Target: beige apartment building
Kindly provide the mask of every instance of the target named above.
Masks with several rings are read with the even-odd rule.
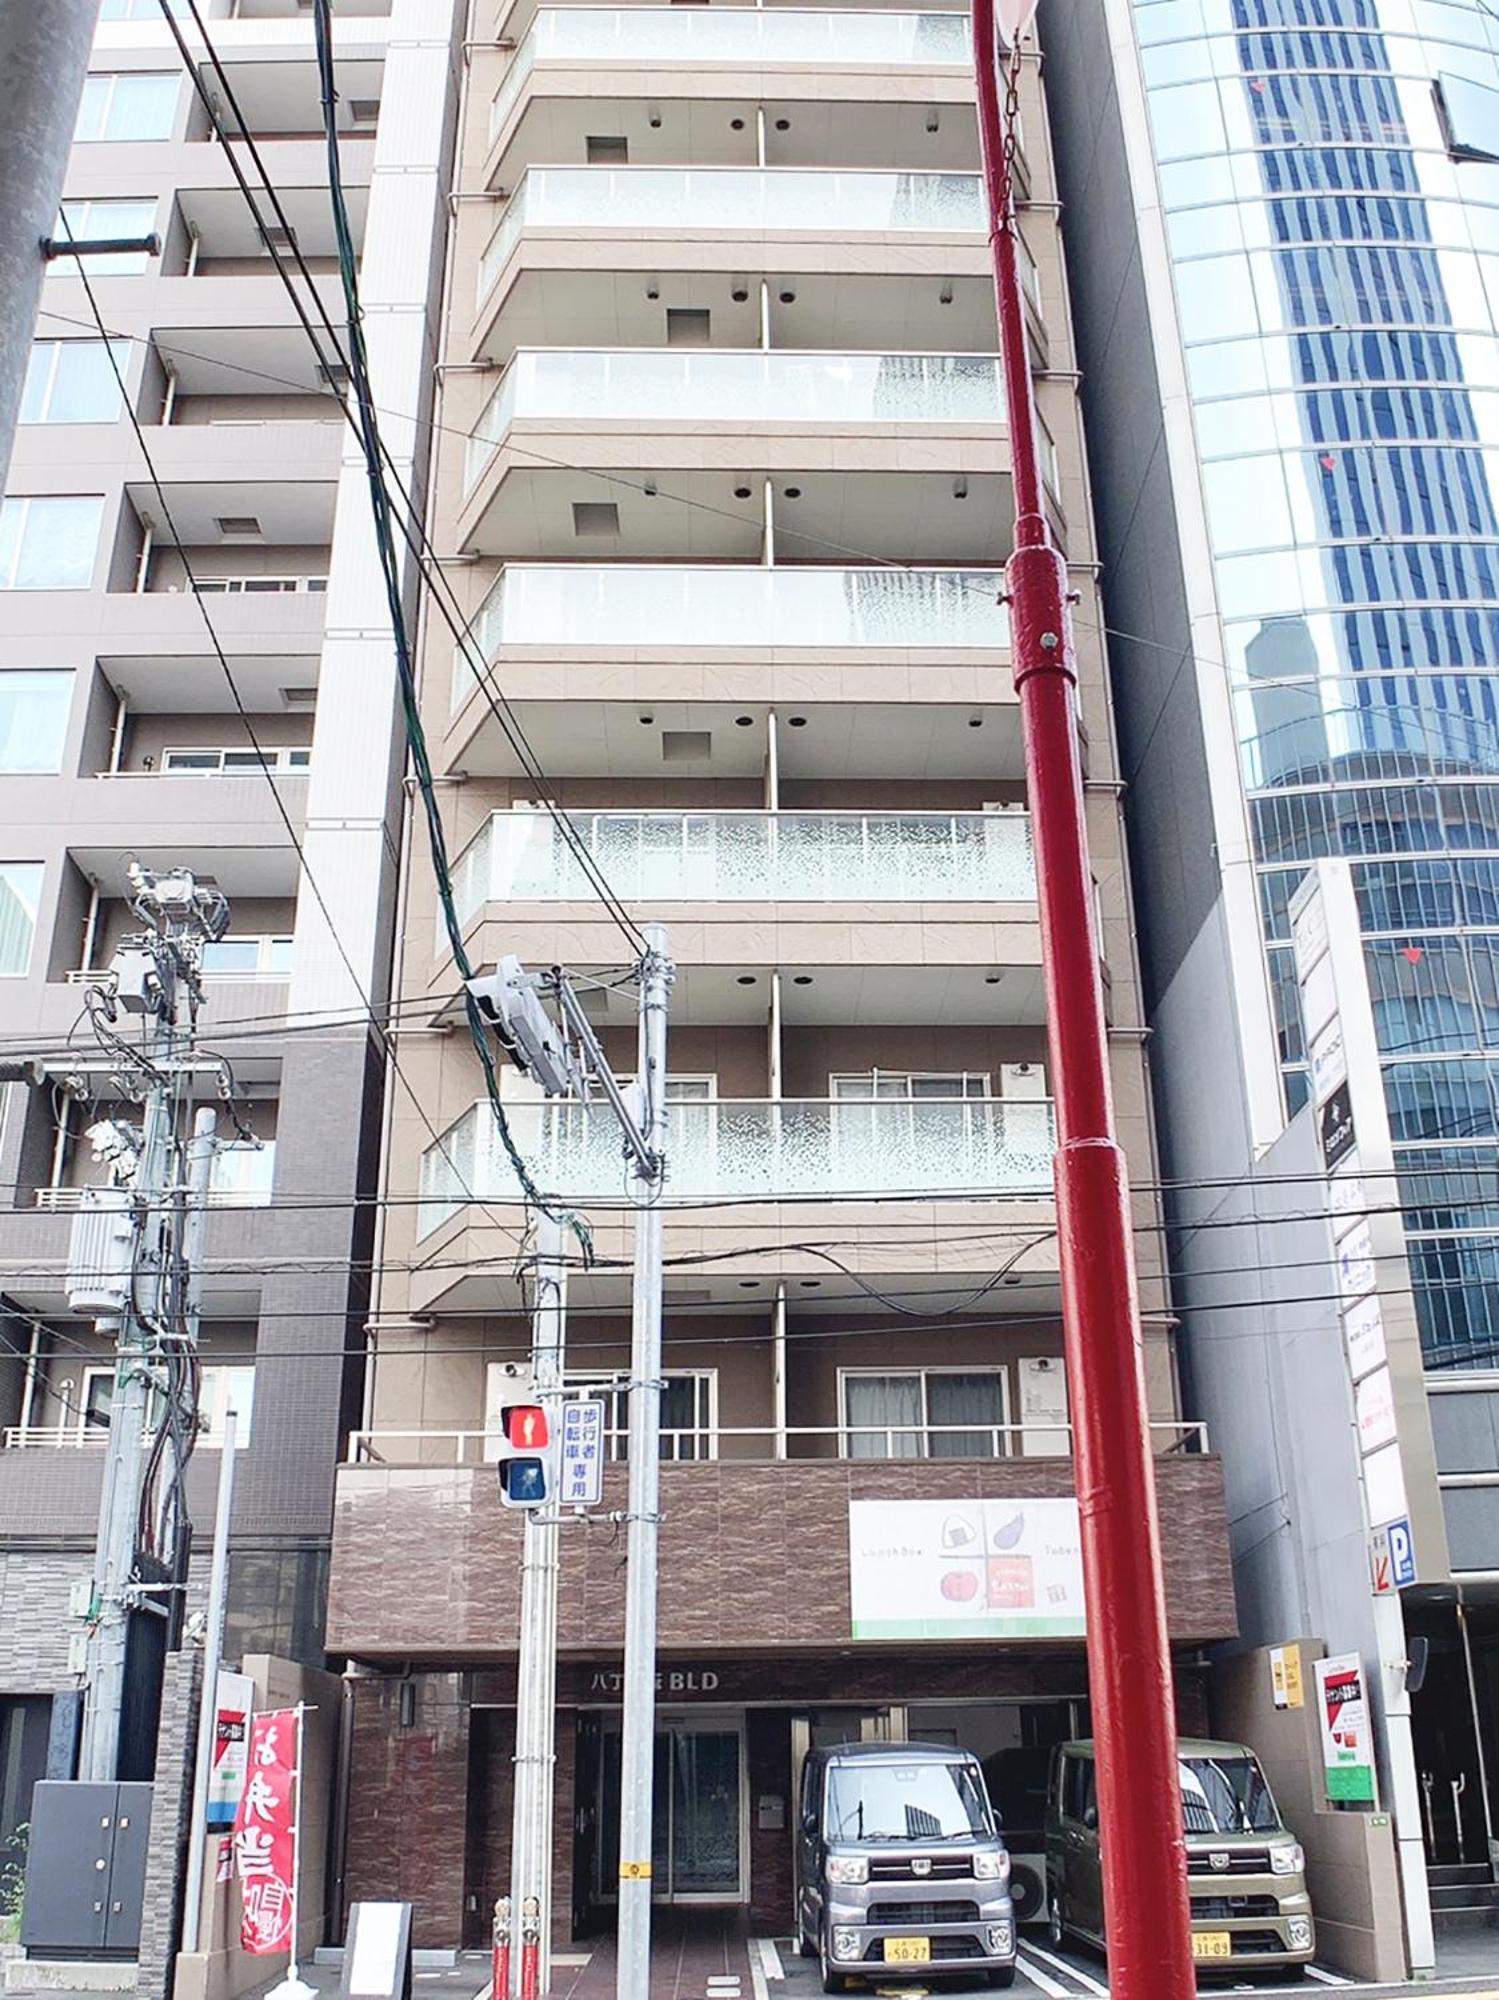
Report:
[[[485,686],[434,618],[423,636],[422,697],[469,954],[484,969],[506,953],[590,976],[593,1020],[618,1071],[634,1067],[633,948],[588,883],[511,741],[501,689],[558,804],[633,919],[664,922],[676,968],[671,1014],[656,1894],[788,1925],[794,1779],[808,1745],[853,1734],[961,1741],[983,1757],[1030,1897],[1046,1754],[1088,1721],[1059,1310],[1040,941],[1022,749],[1000,584],[1014,512],[978,164],[966,14],[835,7],[553,6],[502,0],[474,9],[463,87],[434,439],[431,533],[494,676]],[[344,1895],[410,1897],[422,1944],[481,1943],[507,1878],[520,1532],[495,1490],[493,1427],[527,1360],[526,1215],[484,1099],[416,809],[398,920],[401,1088],[387,1097],[383,1224],[364,1419],[338,1475],[328,1643],[355,1668]],[[1180,1703],[1190,1724],[1207,1722],[1201,1646],[1235,1632],[1219,1462],[1182,1411],[1164,1273],[1143,1019],[1068,297],[1042,80],[1033,58],[1023,76],[1022,222],[1052,521],[1078,594],[1079,705],[1119,1129],[1129,1152]],[[607,1927],[616,1857],[623,1543],[606,1524],[564,1530],[555,1898],[559,1936]],[[506,1066],[508,1122],[538,1181],[591,1217],[596,1263],[571,1275],[567,1373],[602,1387],[611,1423],[605,1508],[623,1505],[631,1224],[609,1118],[547,1102]]]

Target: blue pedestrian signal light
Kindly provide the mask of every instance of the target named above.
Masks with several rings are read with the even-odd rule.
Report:
[[[533,1403],[505,1407],[500,1411],[501,1425],[500,1457],[497,1469],[501,1503],[507,1507],[527,1509],[541,1506],[552,1497],[552,1454],[549,1424],[545,1409]]]

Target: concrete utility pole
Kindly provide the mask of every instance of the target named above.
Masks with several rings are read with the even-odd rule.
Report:
[[[199,1950],[209,1789],[211,1785],[218,1713],[217,1685],[221,1666],[227,1595],[228,1544],[232,1510],[238,1420],[232,1407],[225,1415],[221,1441],[221,1460],[216,1506],[203,1671],[183,1899],[181,1949],[185,1955]]]
[[[98,0],[6,0],[0,7],[0,315],[0,487],[8,470],[46,264],[41,245],[53,236],[98,12]]]
[[[669,996],[673,975],[664,926],[649,923],[644,930],[647,948],[641,964],[636,1095],[640,1128],[654,1163],[631,1162],[630,1187],[640,1208],[636,1218],[629,1425],[627,1588],[621,1756],[617,1987],[618,2000],[649,2000],[659,1517],[663,1259],[663,1195],[666,1130],[666,1042]]]
[[[70,1254],[69,1302],[107,1308],[95,1324],[114,1337],[117,1360],[96,1548],[86,1710],[80,1764],[83,1779],[110,1783],[118,1774],[130,1619],[150,1592],[138,1573],[147,1427],[154,1397],[173,1394],[172,1358],[197,1343],[197,1280],[183,1275],[184,1256],[199,1245],[213,1157],[212,1111],[196,1120],[189,1168],[175,1129],[174,1112],[201,994],[202,945],[223,935],[229,916],[227,901],[184,870],[156,873],[131,862],[132,909],[149,928],[124,940],[106,975],[88,989],[86,1005],[104,1046],[119,1053],[119,1073],[145,1098],[143,1128],[102,1120],[90,1133],[115,1174],[114,1201],[82,1209]],[[121,1016],[141,1018],[145,1038],[138,1057],[110,1025]]]
[[[515,1922],[523,1924],[529,1902],[536,1903],[538,1992],[547,1993],[550,1979],[552,1842],[555,1748],[556,1651],[561,1524],[554,1493],[545,1510],[528,1511],[524,1520],[514,1783],[511,1898]],[[544,1411],[554,1450],[562,1420],[567,1270],[561,1222],[544,1213],[538,1216],[533,1319],[533,1397]]]

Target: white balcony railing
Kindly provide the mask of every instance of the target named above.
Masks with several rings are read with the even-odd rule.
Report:
[[[220,1146],[214,1160],[207,1204],[210,1208],[233,1208],[265,1206],[271,1202],[276,1142],[270,1140],[257,1147],[235,1141]],[[73,1212],[81,1207],[85,1191],[81,1186],[59,1185],[36,1188],[33,1203],[38,1210],[55,1213]]]
[[[606,647],[614,651],[718,648],[919,651],[997,650],[1009,645],[1009,614],[997,601],[1004,579],[998,570],[657,565],[511,565],[496,579],[475,620],[475,636],[486,660],[508,647]],[[455,709],[475,683],[467,665],[454,679]]]
[[[1054,1123],[1050,1101],[971,1098],[946,1100],[731,1100],[676,1102],[668,1106],[666,1202],[810,1196],[838,1200],[919,1190],[938,1195],[1050,1197]],[[513,1138],[543,1190],[571,1203],[621,1199],[625,1180],[618,1129],[608,1108],[519,1102],[506,1112]],[[487,1104],[475,1104],[422,1156],[420,1228],[424,1235],[469,1201],[519,1200],[519,1190]]]
[[[779,1431],[769,1427],[716,1426],[682,1431],[662,1429],[662,1456],[669,1464],[728,1458],[747,1461],[781,1459],[830,1462],[854,1456],[854,1440],[870,1440],[876,1449],[857,1454],[863,1464],[887,1458],[949,1462],[956,1456],[968,1461],[1007,1457],[1071,1456],[1071,1428],[1064,1424],[1030,1426],[970,1423],[947,1426],[787,1426]],[[353,1466],[484,1465],[497,1457],[498,1432],[475,1429],[379,1429],[351,1432],[345,1461]],[[1149,1424],[1153,1448],[1160,1455],[1195,1455],[1209,1451],[1207,1427],[1199,1422],[1156,1420]],[[947,1436],[963,1438],[967,1449],[950,1455],[940,1447]]]
[[[465,450],[466,491],[472,490],[514,421],[680,423],[757,426],[805,425],[819,429],[841,426],[1001,425],[1005,419],[999,359],[983,354],[852,354],[800,350],[670,349],[635,348],[614,350],[518,350],[487,404]]]
[[[723,232],[752,237],[812,234],[838,238],[883,235],[984,235],[987,227],[980,178],[974,173],[902,172],[804,168],[533,167],[523,176],[479,262],[476,303],[481,307],[503,272],[523,228],[576,229],[598,236],[619,229],[633,234],[679,232],[690,239]]]
[[[740,9],[686,14],[669,7],[612,8],[570,7],[540,9],[491,103],[488,133],[490,145],[497,139],[534,65],[539,62],[593,63],[614,70],[626,65],[766,67],[968,69],[972,62],[971,39],[965,14]]]
[[[1031,826],[1026,813],[678,812],[573,812],[568,817],[576,837],[620,897],[654,906],[666,902],[1031,902],[1037,896]],[[454,896],[462,924],[489,902],[586,900],[592,891],[577,853],[550,814],[515,810],[493,813],[453,866]]]

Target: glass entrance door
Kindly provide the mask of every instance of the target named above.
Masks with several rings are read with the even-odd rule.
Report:
[[[744,1731],[738,1719],[705,1718],[662,1721],[655,1737],[652,1861],[653,1901],[734,1903],[745,1900],[744,1863]],[[606,1721],[602,1747],[596,1900],[611,1903],[617,1900],[620,1764],[620,1735],[612,1719]]]

